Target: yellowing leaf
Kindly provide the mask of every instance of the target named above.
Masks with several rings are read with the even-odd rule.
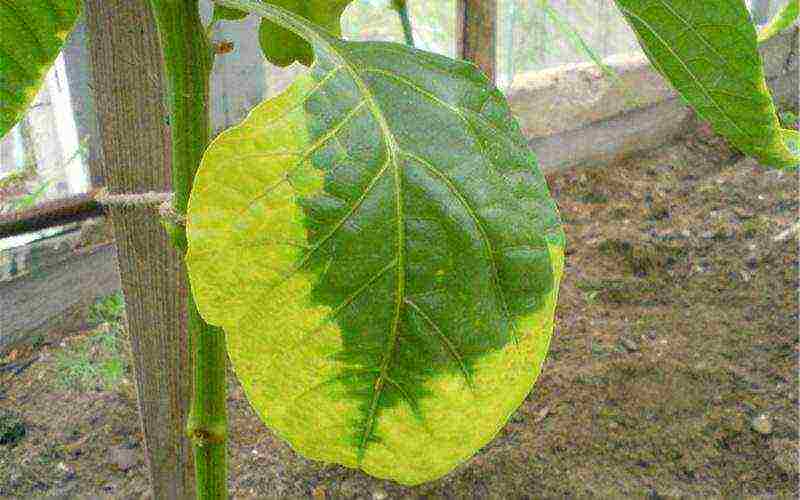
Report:
[[[489,442],[523,401],[537,377],[548,349],[563,262],[564,237],[555,205],[527,144],[503,97],[473,65],[390,43],[344,42],[283,11],[250,1],[225,3],[263,15],[301,34],[314,45],[316,59],[308,75],[297,79],[285,93],[256,107],[242,124],[221,134],[206,151],[193,186],[188,213],[188,268],[199,309],[206,321],[224,327],[229,357],[251,404],[268,426],[306,457],[346,465],[409,485],[440,478]]]

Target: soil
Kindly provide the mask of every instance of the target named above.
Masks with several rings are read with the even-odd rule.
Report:
[[[557,312],[557,326],[546,366],[532,393],[497,437],[480,452],[441,480],[408,489],[343,467],[305,460],[274,436],[256,419],[233,378],[230,383],[230,489],[233,497],[393,498],[398,497],[622,497],[675,498],[684,496],[798,498],[798,486],[798,256],[797,237],[773,240],[798,219],[798,175],[766,170],[712,138],[701,135],[604,168],[582,167],[547,176],[563,217],[568,238],[567,265]],[[107,350],[91,330],[9,354],[0,364],[0,409],[22,421],[27,431],[12,444],[0,444],[0,496],[18,498],[39,496],[145,498],[149,495],[130,366],[121,378],[83,377],[70,384],[68,354],[83,353],[91,363],[102,363]]]

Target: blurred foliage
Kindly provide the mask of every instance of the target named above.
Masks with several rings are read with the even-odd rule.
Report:
[[[35,163],[28,163],[21,169],[0,178],[0,214],[24,210],[35,206],[37,202],[41,200],[50,185],[50,181],[38,179]]]
[[[507,87],[519,72],[542,69],[566,63],[596,61],[613,53],[636,51],[638,47],[634,38],[610,0],[499,0],[497,50],[499,71],[498,83],[501,88]],[[451,57],[455,56],[455,0],[426,1],[407,1],[416,47]],[[401,23],[393,8],[394,4],[391,0],[362,0],[354,2],[345,12],[342,19],[342,31],[345,38],[361,40],[384,40],[403,43],[404,39]],[[561,22],[552,22],[554,14]]]
[[[12,446],[24,437],[26,433],[26,426],[18,414],[10,410],[0,410],[0,445],[5,445]]]
[[[109,390],[118,386],[127,372],[131,369],[126,346],[127,339],[123,323],[125,311],[125,304],[121,291],[98,300],[90,309],[89,322],[95,329],[87,336],[70,341],[64,350],[58,352],[56,361],[59,372],[59,382],[62,387],[79,390],[97,387]]]
[[[115,293],[99,299],[96,303],[91,306],[89,314],[89,323],[95,325],[105,323],[118,323],[123,320],[125,312],[125,304],[124,297],[121,291]]]

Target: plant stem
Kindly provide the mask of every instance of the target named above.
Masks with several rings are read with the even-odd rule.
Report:
[[[403,29],[406,44],[411,47],[415,46],[410,18],[407,6],[406,0],[393,0],[393,8],[397,11],[400,18]]]
[[[169,110],[172,139],[172,187],[174,192],[173,207],[178,214],[185,216],[192,183],[203,153],[209,141],[208,86],[213,57],[211,48],[200,20],[197,0],[151,0],[159,31],[169,89]],[[227,428],[226,405],[226,355],[222,330],[205,322],[199,314],[189,286],[187,288],[187,326],[194,358],[193,391],[190,413],[187,424],[187,432],[193,443],[194,453],[197,497],[205,499],[227,498],[226,435]],[[185,253],[187,245],[185,229],[177,225],[172,232],[173,244]]]

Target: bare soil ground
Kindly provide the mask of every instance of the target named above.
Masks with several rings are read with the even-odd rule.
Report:
[[[777,242],[772,239],[798,219],[798,175],[765,170],[711,138],[696,137],[606,168],[584,168],[552,174],[548,179],[563,216],[568,237],[567,265],[557,313],[557,326],[548,361],[532,393],[494,441],[443,479],[409,489],[341,467],[304,460],[266,430],[253,414],[234,380],[230,384],[231,463],[230,488],[234,497],[394,498],[447,497],[537,498],[568,497],[638,498],[719,497],[798,498],[798,246],[795,238]],[[18,416],[28,431],[16,443],[0,445],[0,496],[18,498],[41,496],[146,498],[148,489],[130,367],[114,365],[125,344],[113,325],[11,353],[0,365],[0,411]]]

